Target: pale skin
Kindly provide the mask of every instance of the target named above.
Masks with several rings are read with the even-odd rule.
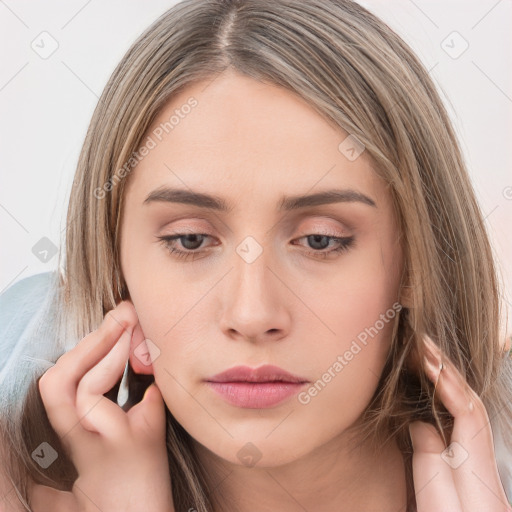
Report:
[[[80,489],[87,489],[87,497],[103,504],[102,511],[129,510],[135,494],[155,511],[171,510],[170,477],[166,471],[163,408],[165,404],[193,439],[201,462],[217,486],[216,492],[229,512],[367,510],[392,511],[405,510],[406,494],[404,466],[399,448],[392,442],[376,455],[363,446],[353,453],[346,430],[356,422],[374,394],[391,342],[392,321],[386,324],[319,394],[305,405],[295,397],[269,409],[244,409],[228,404],[210,390],[203,379],[240,363],[254,367],[270,362],[315,383],[366,327],[371,327],[395,302],[408,303],[399,288],[403,259],[389,192],[364,153],[352,161],[337,148],[348,134],[331,124],[289,91],[226,72],[214,81],[195,84],[173,98],[152,125],[155,129],[193,96],[199,102],[142,160],[129,178],[122,219],[121,262],[130,297],[107,315],[101,327],[63,357],[40,379],[40,390],[53,427],[64,434],[74,424],[67,446],[80,472],[79,487],[71,493],[55,493],[41,486],[34,487],[34,510],[92,510]],[[422,364],[455,421],[453,437],[471,456],[455,470],[440,455],[445,447],[439,435],[424,423],[413,424],[415,490],[420,512],[510,510],[498,475],[488,417],[483,404],[432,342],[425,338],[432,359]],[[136,372],[154,374],[156,383],[147,398],[127,413],[102,396],[121,376],[127,358]],[[221,196],[232,208],[228,212],[162,200],[143,202],[152,191],[163,186]],[[355,200],[313,205],[285,212],[278,209],[282,196],[308,195],[331,189],[349,189],[370,198],[374,205]],[[263,251],[249,264],[236,248],[250,235]],[[94,458],[99,451],[113,454],[105,471],[117,477],[107,485]],[[258,449],[259,461],[252,467],[243,464],[239,454],[249,442]],[[178,259],[158,237],[182,234],[173,244],[174,249],[196,254]],[[158,490],[150,501],[140,477],[151,474]],[[343,251],[324,254],[338,246],[331,236],[353,241]],[[140,345],[153,356],[146,364],[135,355]],[[116,344],[124,329],[134,336]],[[127,488],[132,490],[131,500],[121,501]],[[206,236],[187,240],[186,233]],[[327,248],[317,248],[324,235]],[[446,364],[439,376],[440,359]],[[119,428],[123,436],[111,436]]]

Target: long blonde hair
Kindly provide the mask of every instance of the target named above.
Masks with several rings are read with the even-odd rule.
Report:
[[[496,269],[484,222],[448,115],[429,74],[411,50],[393,30],[357,3],[347,0],[184,0],[164,13],[135,41],[111,76],[96,107],[80,155],[70,199],[67,220],[64,273],[54,293],[64,338],[77,341],[100,325],[104,315],[130,294],[121,272],[118,240],[124,188],[130,176],[119,179],[120,171],[143,143],[143,138],[158,113],[175,94],[196,81],[212,79],[229,68],[260,81],[284,87],[302,97],[329,122],[356,137],[363,144],[379,176],[388,184],[400,227],[400,238],[405,258],[403,288],[411,296],[411,306],[403,308],[393,336],[391,349],[376,393],[363,416],[362,430],[368,442],[374,442],[380,434],[397,440],[406,460],[410,510],[415,508],[410,465],[411,446],[406,426],[418,417],[437,424],[446,440],[449,434],[449,420],[432,398],[432,387],[421,371],[415,373],[410,361],[421,352],[419,334],[427,332],[449,356],[484,402],[494,425],[501,431],[508,447],[512,446],[511,378],[510,360],[504,356],[500,326],[501,302]],[[27,393],[23,415],[4,426],[10,474],[22,501],[27,501],[26,478],[69,491],[76,474],[71,461],[62,456],[50,471],[41,472],[29,455],[41,438],[60,446],[45,415],[34,383]],[[192,448],[190,437],[168,410],[168,452],[176,511],[181,512],[193,507],[199,512],[213,512],[215,499]],[[130,401],[134,404],[150,381],[129,371]]]

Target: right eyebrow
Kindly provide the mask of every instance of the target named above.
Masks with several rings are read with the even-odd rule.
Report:
[[[165,187],[159,187],[151,192],[143,202],[143,204],[149,204],[153,202],[163,202],[184,204],[188,204],[203,208],[206,208],[216,210],[227,213],[232,210],[233,206],[228,204],[225,200],[217,196],[212,195],[190,190]]]

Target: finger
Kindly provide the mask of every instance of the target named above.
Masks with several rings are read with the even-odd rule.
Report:
[[[450,445],[444,452],[444,460],[451,467],[454,481],[464,510],[493,511],[510,510],[506,496],[498,472],[490,423],[484,404],[478,396],[471,388],[453,364],[440,350],[430,338],[425,337],[425,343],[427,348],[425,366],[427,374],[433,382],[437,382],[436,392],[447,409],[455,418]],[[444,365],[440,371],[441,360]]]
[[[29,501],[32,512],[79,512],[75,498],[72,493],[55,489],[47,486],[36,484],[32,484],[30,491],[30,496]]]
[[[128,423],[126,414],[118,404],[103,396],[121,378],[128,359],[131,340],[131,333],[125,330],[116,345],[90,370],[84,376],[78,385],[76,397],[76,409],[80,418],[80,422],[85,429],[102,434],[105,438],[118,437],[124,437],[128,432]]]
[[[119,338],[125,329],[129,329],[138,321],[132,304],[125,300],[113,310],[107,314],[99,328],[85,337],[76,347],[59,358],[56,364],[44,373],[39,380],[39,391],[49,419],[54,429],[61,438],[66,435],[79,436],[80,428],[75,428],[79,422],[79,418],[75,408],[76,392],[78,383],[85,373],[95,364],[104,357]]]
[[[130,425],[137,439],[145,438],[153,441],[165,438],[166,426],[165,404],[160,391],[156,383],[152,383],[145,392],[143,400],[134,406],[126,413],[129,419]]]
[[[412,460],[413,470],[413,478],[418,512],[457,512],[462,511],[460,502],[452,476],[451,469],[443,460],[440,455],[444,449],[444,445],[440,436],[433,426],[424,422],[416,421],[409,426],[414,451]]]
[[[77,384],[86,372],[92,368],[97,362],[105,356],[120,337],[125,330],[132,332],[135,326],[138,322],[137,316],[133,306],[129,301],[123,301],[115,308],[107,313],[99,327],[97,329],[86,336],[70,351],[64,354],[59,358],[54,366],[47,373],[54,372],[59,373],[59,377],[66,377],[71,382]],[[76,388],[69,390],[69,397],[73,399]]]

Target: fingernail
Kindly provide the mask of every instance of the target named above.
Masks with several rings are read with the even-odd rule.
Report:
[[[429,377],[433,382],[437,382],[439,378],[441,372],[442,366],[436,364],[432,361],[426,356],[423,359],[426,372]]]
[[[437,345],[433,342],[431,338],[424,334],[423,338],[426,348],[425,352],[425,356],[434,368],[438,371],[440,371],[442,367],[441,355],[441,351]]]
[[[145,391],[143,396],[143,400],[145,400],[149,397],[150,398],[152,397],[153,389],[153,382]]]

